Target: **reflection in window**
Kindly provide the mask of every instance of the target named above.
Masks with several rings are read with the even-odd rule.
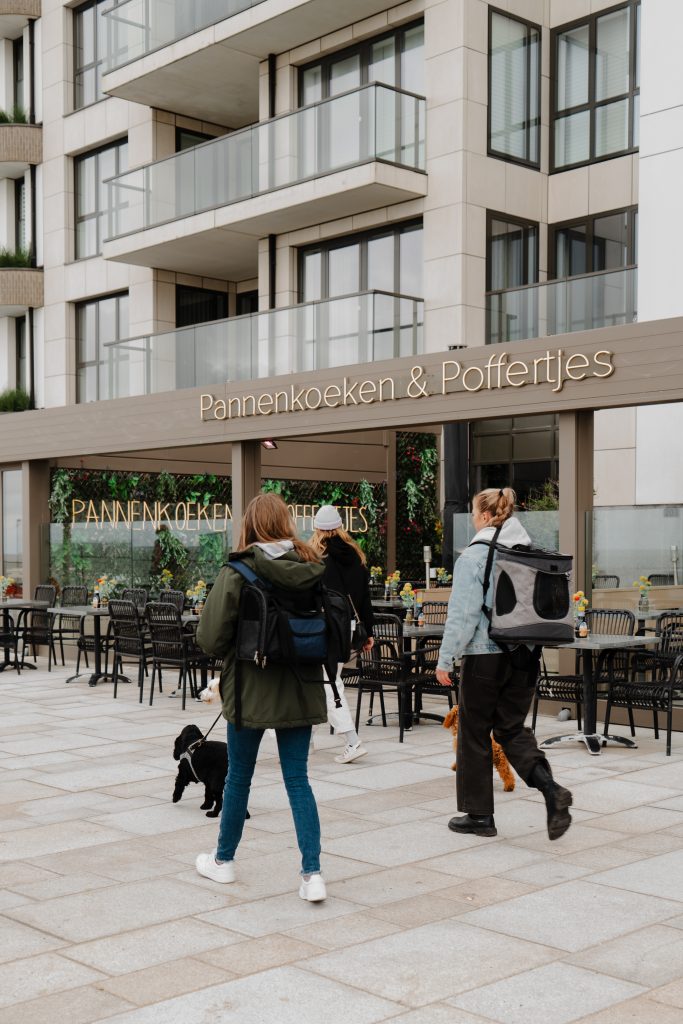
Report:
[[[74,22],[74,106],[78,109],[104,98],[102,87],[102,69],[106,54],[106,39],[107,25],[102,13],[119,5],[123,0],[94,0],[75,9],[73,14]]]
[[[632,150],[638,147],[639,78],[640,0],[628,0],[625,4],[614,10],[600,12],[579,25],[566,29],[560,28],[553,33],[555,67],[553,87],[553,123],[550,128],[554,151],[553,164],[555,169],[578,165]]]
[[[22,483],[22,470],[6,470],[0,474],[2,505],[2,557],[1,561],[2,575],[13,577],[17,585],[21,588],[23,564],[22,522],[23,518]]]
[[[531,492],[539,493],[547,481],[557,480],[559,474],[558,451],[558,421],[555,415],[487,420],[471,423],[470,458],[470,488],[472,494],[485,488],[511,486],[515,489],[520,505],[525,504]]]
[[[590,273],[619,269],[637,264],[637,208],[629,208],[563,225],[551,226],[551,261],[554,278],[565,278]]]
[[[491,9],[489,27],[489,153],[536,166],[539,162],[540,130],[540,89],[541,77],[540,56],[541,32],[539,27],[498,12]]]

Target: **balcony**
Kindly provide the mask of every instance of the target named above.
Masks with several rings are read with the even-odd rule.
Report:
[[[104,257],[143,266],[233,280],[256,275],[258,239],[424,196],[426,192],[424,128],[425,99],[382,85],[370,85],[233,133],[109,180],[110,227]]]
[[[161,334],[106,344],[107,359],[100,371],[100,398],[118,398],[172,391],[185,388],[214,386],[230,381],[253,380],[339,366],[367,364],[400,356],[421,354],[423,347],[423,299],[374,291],[236,317]]]
[[[0,0],[0,38],[9,39],[15,39],[31,19],[35,19],[41,17],[41,0]]]
[[[258,120],[258,93],[259,63],[271,54],[282,52],[387,9],[385,0],[214,0],[127,0],[105,13],[107,58],[104,91],[146,105],[237,128]]]
[[[42,126],[19,123],[0,123],[0,177],[7,178],[16,178],[30,166],[42,163]]]
[[[22,316],[28,308],[38,308],[43,306],[43,268],[13,267],[1,267],[0,272],[0,317],[15,316]]]
[[[487,343],[495,344],[556,335],[633,322],[637,319],[637,266],[619,270],[613,270],[536,284],[520,288],[487,293]]]

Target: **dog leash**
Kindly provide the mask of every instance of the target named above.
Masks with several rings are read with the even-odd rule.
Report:
[[[222,710],[221,710],[209,729],[199,740],[193,742],[181,755],[179,759],[181,761],[186,760],[197,783],[201,781],[198,777],[194,769],[192,762],[192,754],[202,745],[206,742],[207,738],[219,720],[222,716]]]

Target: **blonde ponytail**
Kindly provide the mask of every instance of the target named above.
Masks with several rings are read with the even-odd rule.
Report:
[[[491,515],[487,525],[497,528],[513,515],[516,502],[516,495],[512,487],[500,488],[490,488],[482,491],[475,495],[472,503],[473,509],[481,515],[486,511]]]

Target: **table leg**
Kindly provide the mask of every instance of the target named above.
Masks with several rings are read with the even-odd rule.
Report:
[[[4,659],[2,663],[0,663],[0,673],[9,667],[16,667],[16,656],[14,663],[10,659],[10,647],[4,647]],[[9,633],[9,611],[5,608],[3,611],[3,631],[7,636]]]

